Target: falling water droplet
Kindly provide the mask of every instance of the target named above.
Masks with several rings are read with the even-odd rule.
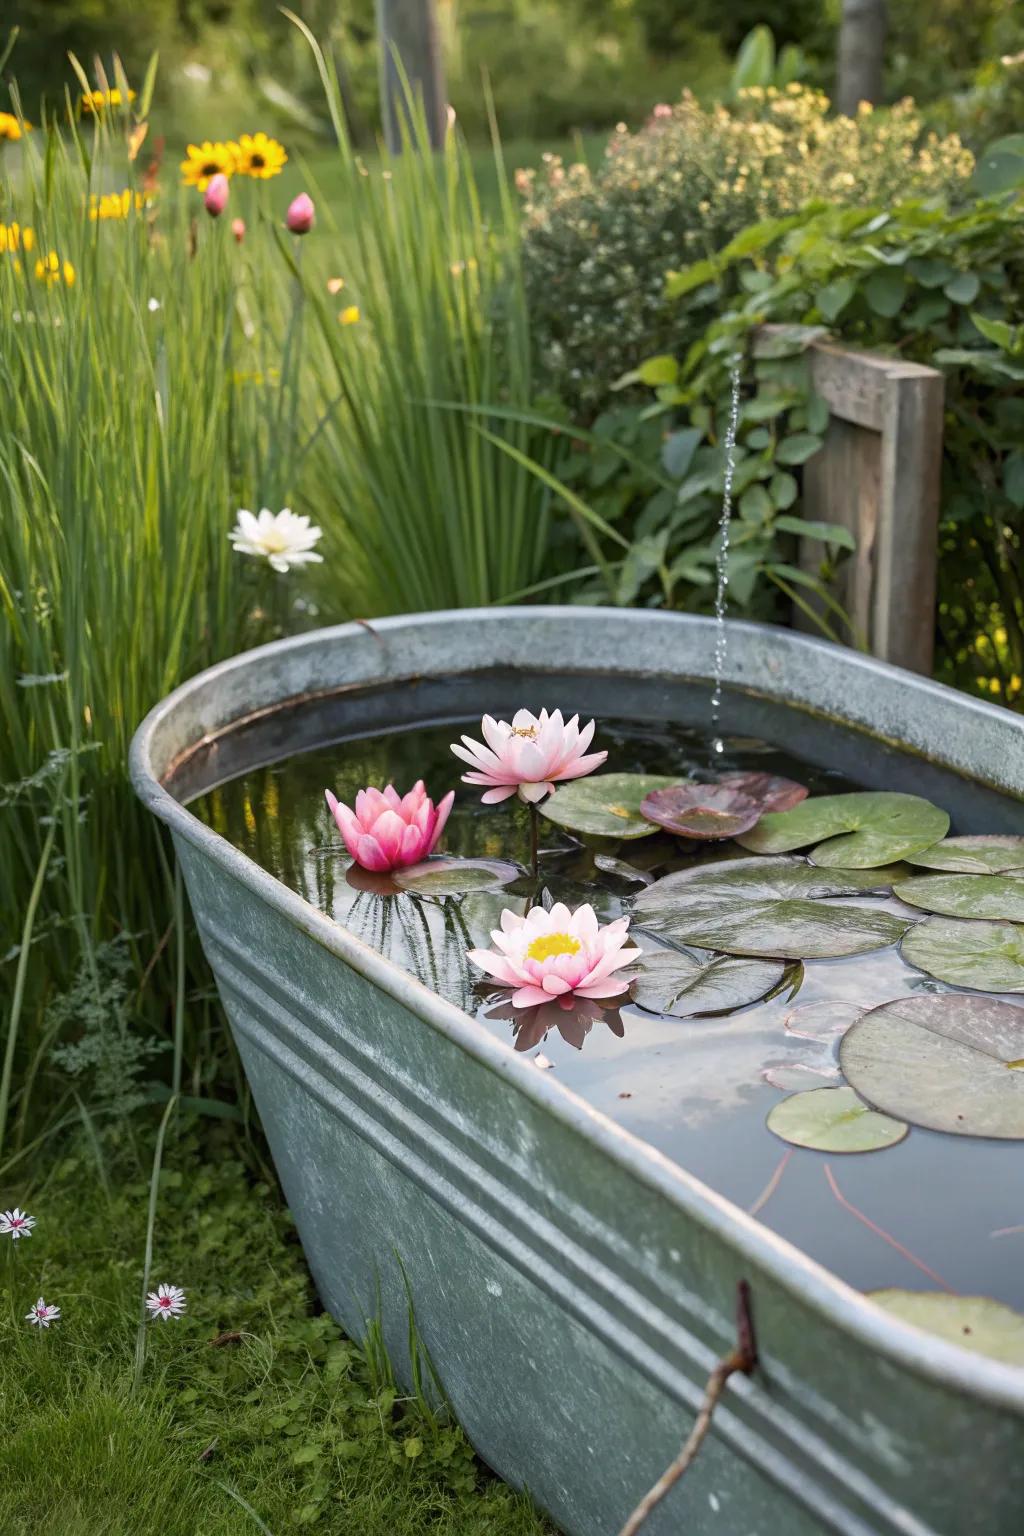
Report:
[[[736,444],[740,407],[740,366],[737,358],[730,369],[730,406],[724,442],[724,474],[722,507],[719,525],[719,541],[716,562],[715,635],[713,659],[713,686],[711,699],[712,753],[717,756],[724,753],[725,745],[719,734],[719,725],[727,647],[726,613],[727,603],[729,540],[736,462]]]

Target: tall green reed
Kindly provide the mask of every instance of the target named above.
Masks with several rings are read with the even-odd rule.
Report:
[[[544,435],[526,423],[488,417],[488,406],[526,409],[532,397],[530,330],[519,262],[518,214],[496,143],[498,208],[483,209],[471,157],[453,126],[440,155],[431,154],[423,111],[410,99],[405,115],[403,153],[364,161],[350,141],[335,68],[303,23],[293,16],[315,54],[336,134],[341,197],[338,210],[323,207],[334,275],[346,285],[331,303],[321,285],[308,289],[320,325],[317,366],[336,402],[317,437],[309,490],[319,518],[345,552],[333,577],[353,613],[366,614],[494,603],[528,588],[543,575],[549,537],[549,492],[532,474],[481,430],[486,427],[522,452],[546,455]],[[348,306],[359,308],[358,324],[338,324]]]
[[[130,935],[140,979],[152,970],[146,1007],[159,1026],[183,1033],[182,1006],[174,1006],[173,871],[149,819],[136,806],[125,777],[129,736],[148,708],[186,676],[260,635],[261,590],[227,539],[238,505],[280,504],[292,487],[296,458],[284,400],[293,386],[284,344],[292,311],[278,253],[264,228],[237,246],[224,219],[216,223],[178,192],[174,168],[162,173],[154,202],[135,208],[135,195],[147,196],[146,153],[130,158],[135,117],[113,110],[79,121],[69,100],[66,123],[45,122],[21,142],[19,160],[0,181],[0,218],[8,231],[0,257],[0,368],[6,385],[0,449],[0,863],[4,871],[0,987],[11,999],[0,1096],[0,1143],[22,1143],[31,1126],[26,1084],[45,1080],[45,1002],[115,932]],[[91,197],[128,189],[125,218],[90,219]]]
[[[49,1070],[48,1000],[85,970],[97,977],[97,948],[120,933],[133,948],[141,1022],[173,1039],[174,1091],[208,1093],[225,1066],[201,999],[210,995],[196,945],[181,934],[182,901],[168,849],[131,794],[124,768],[131,734],[146,710],[184,678],[228,653],[297,624],[294,578],[256,570],[232,550],[227,536],[237,508],[291,505],[324,526],[324,561],[311,588],[321,620],[497,601],[537,587],[548,575],[550,487],[533,471],[550,454],[550,434],[528,417],[532,394],[529,328],[519,266],[517,212],[501,166],[498,211],[482,208],[470,157],[453,130],[440,157],[430,153],[421,111],[410,104],[404,154],[365,165],[349,142],[333,67],[307,33],[320,68],[338,140],[341,192],[336,209],[318,196],[318,232],[301,241],[285,234],[273,184],[232,184],[230,213],[213,222],[195,193],[181,193],[173,165],[147,174],[149,150],[139,139],[154,81],[151,70],[134,104],[82,118],[70,92],[60,121],[43,119],[0,175],[0,220],[34,230],[34,248],[0,251],[0,362],[8,403],[0,427],[0,859],[6,877],[0,913],[0,1004],[9,1034],[0,1067],[0,1170],[40,1137],[38,1103],[59,1116],[74,1095]],[[90,219],[91,198],[128,189],[124,219]],[[113,79],[93,82],[128,99],[128,83],[115,60]],[[249,228],[238,245],[228,223],[241,212]],[[338,313],[356,306],[359,322],[341,326]]]

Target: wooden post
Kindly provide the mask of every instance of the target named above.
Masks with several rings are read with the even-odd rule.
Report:
[[[814,340],[808,350],[813,386],[831,412],[824,447],[803,469],[803,508],[806,518],[842,524],[854,534],[858,548],[840,575],[837,595],[876,657],[930,675],[934,649],[936,576],[943,419],[944,377],[938,370],[887,356],[848,350],[828,341]],[[800,561],[803,569],[816,570],[824,552],[820,543],[803,540]]]
[[[891,356],[848,349],[822,336],[821,328],[766,325],[759,332],[767,338],[779,330],[803,332],[813,388],[830,410],[823,448],[803,468],[802,509],[807,519],[842,525],[854,535],[857,551],[841,566],[833,591],[873,655],[910,669],[930,675],[934,651],[938,524],[940,512],[944,377],[940,371]],[[800,568],[817,576],[826,552],[821,541],[800,540]],[[813,629],[810,619],[798,612],[793,619],[798,628]],[[811,606],[825,613],[810,591],[804,595]]]
[[[402,150],[402,121],[407,115],[406,86],[402,78],[403,71],[413,98],[422,100],[432,147],[437,150],[443,143],[447,124],[447,110],[444,75],[435,0],[376,0],[380,63],[381,92],[385,137],[389,151],[395,155]]]

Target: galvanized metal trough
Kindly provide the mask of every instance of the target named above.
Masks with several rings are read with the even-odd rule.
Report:
[[[409,1296],[420,1334],[458,1417],[486,1462],[532,1495],[571,1536],[611,1536],[680,1445],[715,1360],[733,1347],[736,1284],[749,1281],[761,1357],[756,1374],[732,1377],[700,1458],[648,1525],[651,1536],[811,1536],[1018,1536],[1024,1528],[1024,1373],[905,1326],[490,1036],[468,1017],[294,894],[202,824],[181,801],[261,761],[335,739],[350,729],[357,698],[364,730],[545,701],[619,717],[671,719],[706,695],[715,642],[711,621],[685,616],[575,608],[523,608],[409,616],[319,631],[243,654],[192,679],[151,712],[133,740],[130,769],[139,796],[170,827],[197,920],[320,1295],[355,1336],[379,1313],[393,1358],[408,1376]],[[794,633],[738,623],[729,625],[726,707],[786,724],[787,745],[862,780],[927,792],[933,775],[954,770],[964,786],[960,830],[1022,830],[1024,720],[913,675]]]

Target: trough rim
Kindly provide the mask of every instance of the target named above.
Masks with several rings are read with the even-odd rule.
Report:
[[[135,731],[128,756],[131,782],[142,803],[177,836],[182,837],[370,983],[458,1045],[569,1128],[591,1141],[636,1179],[760,1267],[797,1300],[898,1365],[947,1389],[1024,1416],[1024,1369],[970,1351],[897,1319],[808,1255],[548,1074],[541,1074],[509,1045],[482,1030],[474,1019],[345,929],[209,828],[169,792],[163,781],[186,756],[252,717],[242,713],[194,743],[169,764],[154,763],[154,738],[161,727],[196,696],[286,653],[314,652],[355,639],[456,625],[501,624],[510,620],[673,625],[711,642],[716,621],[696,615],[576,606],[520,606],[436,611],[345,623],[291,636],[241,652],[191,677],[152,708]],[[754,650],[767,644],[778,654],[914,688],[941,708],[954,706],[969,721],[1020,736],[1019,780],[968,774],[989,787],[1024,798],[1024,721],[1002,708],[830,642],[771,625],[728,620],[731,660],[725,671],[725,685],[828,718],[962,772],[956,764],[877,731],[864,721],[800,698],[753,686],[735,668],[738,645]],[[667,681],[709,681],[706,670],[686,672],[670,666],[649,670],[624,665],[623,675],[664,675]],[[529,670],[594,675],[598,668],[545,663],[542,657]],[[481,669],[426,666],[416,675],[441,677]],[[311,694],[286,693],[272,705],[274,710],[309,699]],[[376,686],[392,686],[404,678],[381,676]],[[374,688],[373,680],[358,683],[361,692]]]

